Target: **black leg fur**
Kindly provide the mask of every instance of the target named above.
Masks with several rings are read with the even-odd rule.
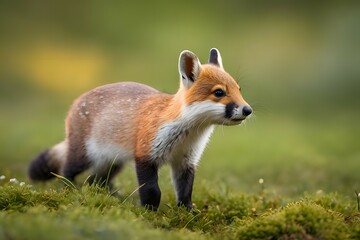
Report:
[[[178,206],[184,206],[188,209],[186,210],[190,210],[193,208],[192,201],[192,193],[194,178],[195,170],[193,166],[186,166],[186,167],[182,169],[173,167],[172,170],[173,182],[174,182],[177,199],[177,202]]]
[[[28,174],[31,180],[36,181],[43,181],[48,180],[54,177],[55,176],[51,174],[51,172],[55,173],[59,173],[59,166],[55,165],[56,164],[51,164],[51,160],[49,154],[49,150],[45,150],[31,162],[28,170]]]
[[[157,210],[160,203],[161,196],[161,192],[158,183],[158,166],[152,163],[136,161],[136,170],[139,186],[140,186],[139,193],[142,206],[144,206],[152,210]]]
[[[77,175],[86,170],[90,167],[90,163],[85,155],[85,151],[82,149],[71,148],[69,152],[68,153],[67,160],[64,166],[62,173],[64,177],[73,182],[76,176]]]

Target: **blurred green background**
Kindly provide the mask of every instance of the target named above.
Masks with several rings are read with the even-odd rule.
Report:
[[[360,5],[344,1],[264,1],[257,0],[229,1],[152,1],[21,1],[0,1],[0,174],[26,180],[26,169],[30,160],[42,150],[62,140],[64,136],[64,120],[68,108],[73,100],[82,93],[98,85],[121,81],[135,81],[147,84],[166,92],[175,93],[179,84],[177,62],[179,53],[186,48],[195,52],[203,63],[207,61],[210,48],[215,47],[221,51],[225,69],[239,81],[245,98],[255,110],[255,116],[241,127],[218,127],[200,163],[196,183],[203,181],[242,191],[254,192],[259,190],[258,178],[264,178],[266,187],[277,193],[292,196],[308,191],[336,191],[350,195],[356,190],[360,192],[360,129],[358,120],[360,116]],[[120,186],[128,178],[134,179],[134,172],[130,170],[117,180]],[[161,174],[162,184],[167,186],[168,174],[166,168]],[[129,192],[137,182],[128,180]]]

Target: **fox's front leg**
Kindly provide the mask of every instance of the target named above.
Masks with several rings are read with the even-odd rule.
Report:
[[[160,189],[158,185],[158,165],[151,162],[136,161],[136,170],[138,181],[140,187],[139,191],[140,199],[142,205],[152,210],[157,210],[160,202],[161,197],[161,193]]]
[[[192,193],[194,178],[195,171],[195,167],[193,164],[187,163],[185,164],[172,164],[171,167],[172,180],[175,188],[176,193],[177,205],[180,206],[184,206],[188,209],[186,210],[190,210],[193,208],[192,199]]]

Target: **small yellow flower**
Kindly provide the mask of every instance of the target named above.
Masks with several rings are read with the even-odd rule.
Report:
[[[259,184],[263,184],[264,183],[264,179],[262,178],[259,179]]]

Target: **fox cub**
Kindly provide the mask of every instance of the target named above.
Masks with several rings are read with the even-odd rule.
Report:
[[[143,84],[131,82],[121,82],[98,87],[82,95],[73,102],[66,119],[66,139],[45,151],[32,161],[29,168],[29,175],[32,180],[39,181],[47,180],[53,177],[51,172],[59,174],[72,181],[80,173],[89,168],[93,171],[88,181],[102,183],[113,178],[122,168],[127,161],[134,159],[138,182],[140,199],[142,205],[154,210],[158,208],[160,202],[161,194],[158,184],[158,168],[168,162],[171,167],[171,176],[176,193],[177,205],[192,209],[192,192],[195,170],[203,151],[216,124],[227,125],[238,125],[252,113],[252,109],[242,97],[239,84],[224,70],[220,53],[216,48],[211,49],[208,64],[201,65],[196,55],[189,51],[183,51],[180,55],[178,65],[180,76],[180,87],[175,95],[163,93]]]

